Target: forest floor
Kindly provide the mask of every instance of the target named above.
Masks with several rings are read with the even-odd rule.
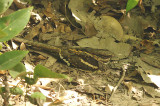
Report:
[[[50,106],[54,105],[61,106],[160,106],[160,24],[160,0],[145,0],[126,14],[125,7],[126,9],[127,0],[98,0],[95,2],[91,0],[34,0],[30,3],[24,4],[18,0],[14,0],[14,2],[10,8],[6,11],[4,15],[7,15],[17,10],[33,6],[34,8],[29,22],[25,29],[17,37],[29,40],[25,42],[14,39],[11,42],[11,48],[15,49],[26,50],[26,49],[30,51],[23,61],[28,71],[29,70],[33,70],[36,65],[40,64],[55,72],[67,75],[72,78],[71,83],[65,79],[41,78],[36,84],[29,87],[30,92],[38,91],[43,93],[47,98],[46,102],[38,104],[41,105]],[[16,106],[31,105],[23,96],[12,96],[10,103]],[[52,51],[43,47],[35,48],[32,44],[28,45],[28,41],[39,42],[58,48]],[[11,81],[12,85],[16,82]]]

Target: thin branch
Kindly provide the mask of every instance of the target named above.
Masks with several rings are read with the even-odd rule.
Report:
[[[10,95],[9,96],[10,92],[9,85],[7,81],[8,81],[7,74],[4,76],[3,84],[4,82],[5,88],[5,93],[2,93],[2,98],[4,99],[3,106],[8,106],[9,105],[9,101]]]
[[[110,98],[107,100],[110,100],[117,89],[123,80],[125,76],[126,71],[128,67],[128,64],[124,64],[122,67],[122,71],[123,71],[121,79],[119,81],[112,91],[111,94]]]

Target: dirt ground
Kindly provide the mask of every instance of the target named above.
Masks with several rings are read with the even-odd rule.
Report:
[[[127,0],[51,0],[32,0],[24,3],[17,0],[14,0],[14,2],[10,8],[5,14],[6,15],[16,10],[33,6],[34,8],[29,22],[25,29],[16,38],[11,41],[13,49],[29,50],[30,52],[23,61],[28,70],[32,70],[37,64],[41,64],[54,72],[64,74],[74,79],[70,82],[65,79],[39,79],[38,83],[29,87],[30,92],[40,91],[47,97],[47,101],[38,105],[50,106],[54,105],[61,106],[160,106],[160,53],[160,0],[144,0],[137,5],[134,9],[126,13],[125,9],[127,4]],[[25,104],[30,105],[29,102],[22,97],[13,96],[11,99],[11,103],[17,106],[21,106]],[[45,46],[39,47],[41,46],[32,45],[35,42],[39,42],[44,44]],[[46,45],[51,45],[52,47],[56,47],[56,49],[48,49]],[[13,44],[17,44],[17,48],[13,48]]]

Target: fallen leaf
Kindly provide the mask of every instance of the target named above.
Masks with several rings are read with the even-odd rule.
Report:
[[[43,25],[44,21],[41,20],[39,24],[32,28],[31,32],[28,33],[25,37],[25,39],[31,40],[36,36],[39,34],[40,30],[40,29]]]
[[[20,50],[26,50],[26,45],[22,42],[20,46]]]

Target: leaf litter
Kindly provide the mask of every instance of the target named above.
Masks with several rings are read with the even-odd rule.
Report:
[[[35,9],[33,11],[36,15],[32,16],[30,22],[21,35],[25,36],[26,39],[33,40],[56,46],[73,47],[78,47],[83,49],[90,48],[100,51],[101,50],[109,50],[113,55],[109,62],[98,64],[102,66],[101,69],[93,72],[91,71],[69,67],[63,62],[60,59],[51,57],[52,53],[49,56],[39,52],[30,52],[25,61],[34,66],[40,63],[55,72],[67,75],[73,79],[70,83],[66,80],[47,79],[39,81],[38,83],[30,87],[30,92],[36,92],[34,91],[42,92],[46,97],[47,105],[77,105],[94,106],[99,105],[103,106],[107,105],[116,106],[125,106],[129,105],[134,106],[140,105],[141,106],[148,104],[158,106],[160,103],[159,80],[159,42],[160,44],[159,35],[159,13],[158,9],[160,4],[158,0],[152,1],[150,4],[149,0],[143,1],[141,5],[134,8],[126,15],[123,10],[125,9],[126,1],[122,2],[121,0],[111,1],[113,0],[98,0],[92,3],[92,0],[71,0],[68,2],[64,0],[51,0],[43,1],[37,0],[28,5],[34,5]],[[127,63],[128,67],[123,79],[118,86],[116,86],[120,80],[122,78],[123,74],[122,66],[126,65]],[[15,103],[17,104],[24,104],[22,99]],[[15,4],[16,7],[21,8],[28,6],[17,6],[21,4]],[[117,87],[113,95],[111,93],[115,87]],[[71,11],[71,16],[67,16],[68,11]],[[40,21],[39,18],[33,18],[36,16],[42,17]],[[76,21],[74,21],[69,17],[74,17]],[[14,103],[15,97],[12,98],[12,103]],[[41,59],[39,55],[46,57]],[[104,52],[105,55],[108,55],[108,52]],[[11,10],[15,10],[14,5]],[[110,101],[107,100],[112,95]],[[66,11],[65,8],[69,8]],[[31,48],[28,45],[27,48]],[[47,82],[44,80],[50,80]],[[145,11],[144,13],[143,7]]]

